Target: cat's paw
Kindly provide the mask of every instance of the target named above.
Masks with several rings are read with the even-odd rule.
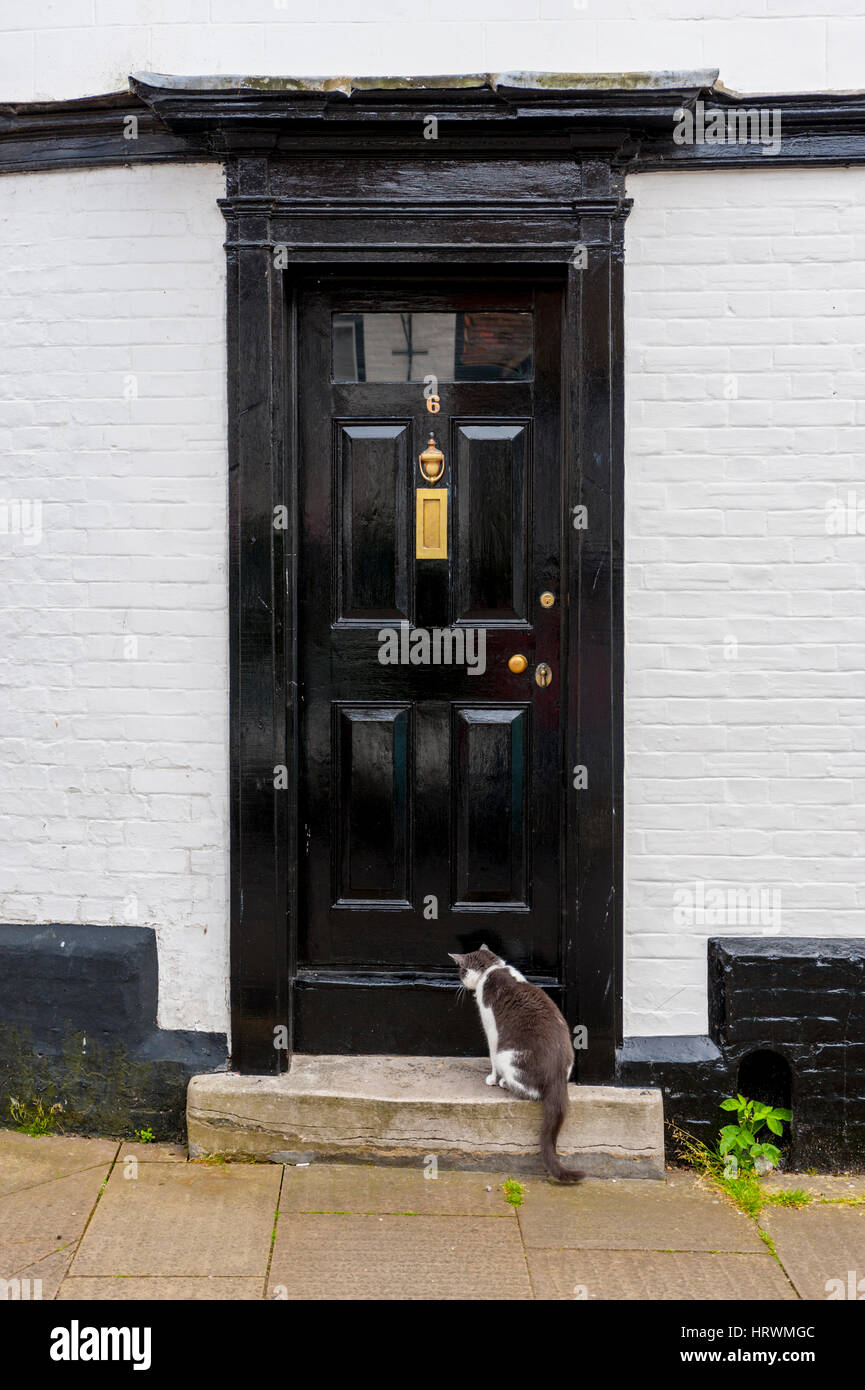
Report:
[[[500,1078],[498,1082],[499,1086],[504,1089],[508,1089],[507,1084],[504,1078]]]
[[[485,1078],[485,1083],[489,1086],[494,1086],[497,1081],[497,1076],[495,1071],[491,1071]]]

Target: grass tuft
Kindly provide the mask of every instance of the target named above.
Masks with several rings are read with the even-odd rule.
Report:
[[[811,1203],[814,1199],[812,1194],[802,1189],[784,1189],[764,1194],[764,1200],[767,1205],[792,1208],[801,1208]]]
[[[502,1186],[506,1202],[514,1208],[518,1208],[523,1204],[525,1191],[524,1186],[516,1180],[507,1179]]]

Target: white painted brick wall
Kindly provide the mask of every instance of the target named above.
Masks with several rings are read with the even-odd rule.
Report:
[[[0,183],[0,500],[0,658],[0,921],[153,925],[157,932],[160,960],[160,1024],[166,1028],[227,1029],[227,498],[223,220],[215,202],[225,189],[222,167],[179,165],[6,177]],[[12,502],[23,498],[42,503],[42,539],[23,533]]]
[[[827,504],[855,493],[865,527],[865,170],[763,170],[634,176],[627,185],[635,203],[626,231],[627,448],[626,461],[626,1035],[706,1031],[706,940],[731,928],[674,922],[674,885],[778,889],[782,935],[865,935],[865,535],[828,533]]]
[[[855,88],[862,85],[865,26],[861,0],[679,0],[27,0],[0,0],[0,100],[53,99],[122,90],[130,72],[328,75],[457,73],[527,69],[581,72],[720,66],[722,81],[736,90],[756,92]]]

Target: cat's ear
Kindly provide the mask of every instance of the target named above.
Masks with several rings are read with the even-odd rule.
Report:
[[[449,957],[460,967],[464,958],[461,954],[448,953]]]
[[[479,951],[486,951],[493,955],[493,953],[485,943],[480,946]]]

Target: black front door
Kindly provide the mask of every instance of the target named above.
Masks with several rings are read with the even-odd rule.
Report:
[[[567,597],[561,585],[565,517],[560,410],[562,292],[554,285],[434,287],[394,283],[370,287],[318,280],[299,298],[300,474],[298,575],[299,843],[295,1049],[302,1052],[479,1053],[484,1049],[473,1010],[458,1003],[449,953],[487,944],[558,997],[562,978],[565,765],[561,711],[568,707],[559,646]]]

